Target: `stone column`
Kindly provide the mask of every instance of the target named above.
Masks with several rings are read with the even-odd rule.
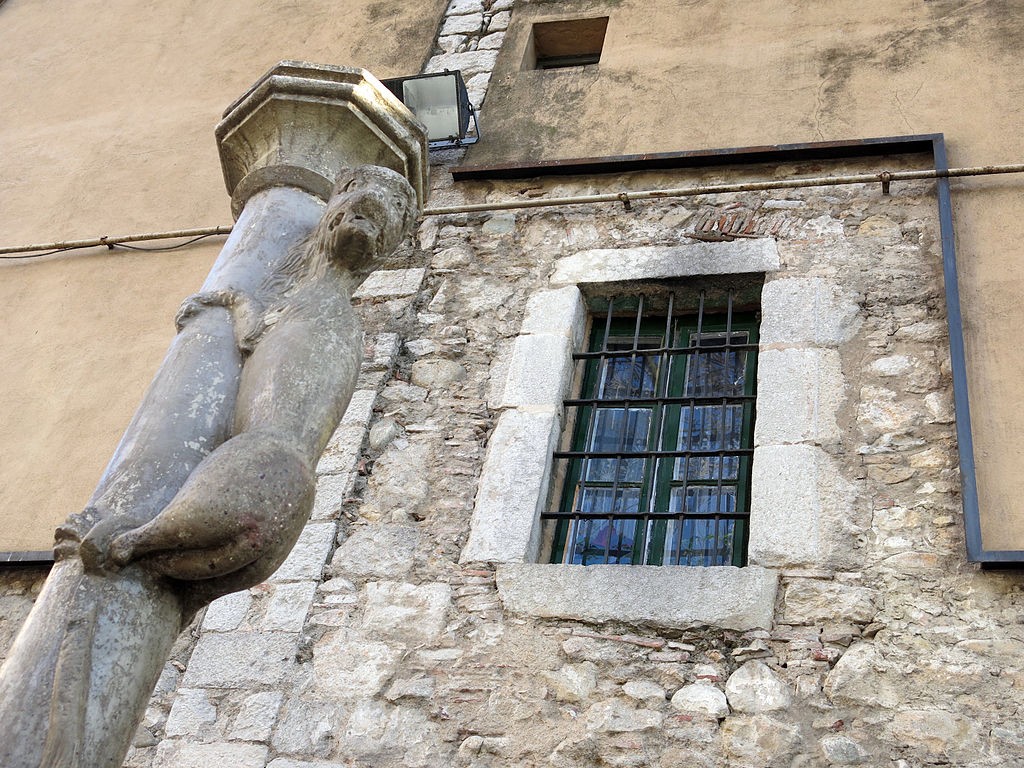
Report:
[[[90,565],[83,549],[59,559],[0,672],[0,764],[8,768],[63,766],[119,768],[175,639],[200,604],[186,585],[132,562],[119,569]],[[337,177],[344,169],[366,164],[384,166],[401,174],[411,183],[421,209],[427,190],[426,138],[413,116],[369,73],[356,69],[282,61],[227,110],[216,131],[226,181],[237,223],[201,290],[205,294],[246,294],[259,285],[318,224]],[[243,363],[229,306],[212,306],[182,327],[89,502],[88,525],[98,525],[116,518],[140,525],[157,517],[200,462],[231,435],[233,410]]]

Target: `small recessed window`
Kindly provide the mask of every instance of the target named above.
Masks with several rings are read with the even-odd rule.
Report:
[[[598,63],[600,59],[608,21],[608,16],[598,18],[565,20],[535,23],[532,30],[531,42],[526,57],[526,69],[552,69],[582,66]]]

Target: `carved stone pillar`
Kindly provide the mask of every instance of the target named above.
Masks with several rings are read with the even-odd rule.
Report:
[[[88,563],[83,545],[58,561],[0,672],[0,764],[8,768],[67,766],[119,768],[175,638],[202,602],[188,582],[171,579],[135,561],[118,568]],[[335,182],[344,169],[366,164],[383,166],[404,175],[414,189],[421,209],[427,192],[426,136],[411,114],[372,75],[357,69],[282,61],[227,110],[216,131],[226,183],[238,222],[203,286],[203,293],[246,294],[256,289],[318,225]],[[127,520],[134,525],[144,525],[164,509],[201,461],[233,435],[232,413],[244,362],[228,306],[212,306],[182,327],[89,502],[88,525]]]

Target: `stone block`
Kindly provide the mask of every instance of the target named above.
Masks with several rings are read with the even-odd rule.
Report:
[[[418,292],[425,276],[425,268],[414,268],[397,270],[378,270],[371,273],[358,289],[353,294],[353,299],[360,300],[390,298],[412,296]]]
[[[497,401],[498,408],[528,407],[543,407],[558,409],[569,390],[573,375],[572,347],[569,338],[565,336],[544,334],[520,335],[514,340],[503,392]]]
[[[324,521],[336,519],[345,501],[351,497],[355,479],[355,472],[346,472],[338,474],[323,474],[318,477],[313,510],[311,514],[311,521]]]
[[[593,704],[585,714],[585,724],[588,731],[600,733],[630,733],[661,728],[663,716],[660,712],[644,709],[636,709],[617,699],[611,699]]]
[[[795,625],[812,625],[827,622],[849,622],[866,624],[872,621],[877,611],[874,600],[875,591],[869,588],[843,584],[838,582],[809,579],[794,579],[788,585],[784,593],[782,622]]]
[[[649,680],[630,680],[623,685],[623,693],[632,699],[643,702],[652,707],[657,707],[663,705],[666,700],[666,691],[661,685]]]
[[[316,689],[329,696],[344,699],[359,699],[376,696],[394,674],[402,655],[402,649],[377,641],[368,640],[364,635],[348,630],[339,630],[321,639],[313,648],[313,663]]]
[[[294,633],[265,633],[234,632],[230,633],[209,633],[201,636],[192,654],[182,682],[184,686],[195,687],[245,688],[254,685],[273,685],[282,681],[293,672],[296,665],[295,656],[298,649],[298,635]]]
[[[754,438],[755,446],[806,442],[824,445],[837,443],[842,436],[836,418],[845,396],[845,383],[838,351],[820,348],[803,349],[765,350],[759,354],[757,364],[757,415]]]
[[[303,756],[326,757],[330,753],[335,733],[340,730],[344,713],[340,709],[335,702],[311,701],[294,697],[287,702],[274,730],[271,745],[278,754]]]
[[[777,720],[763,713],[753,715],[737,715],[726,719],[722,725],[721,734],[727,765],[757,766],[794,765],[794,758],[801,746],[800,726]]]
[[[372,390],[355,390],[340,423],[342,425],[357,425],[365,428],[371,420],[373,412],[373,405],[376,398],[376,392]]]
[[[254,693],[243,700],[228,732],[228,737],[235,740],[256,741],[265,741],[269,740],[273,726],[277,719],[283,698],[283,694],[279,691]]]
[[[778,574],[764,568],[653,566],[517,564],[507,563],[497,569],[497,587],[506,609],[513,613],[542,618],[560,618],[591,622],[617,621],[678,628],[712,626],[742,631],[771,626],[778,581]]]
[[[556,671],[542,671],[541,676],[556,698],[562,701],[573,702],[586,702],[594,692],[597,686],[597,666],[589,661],[578,664],[566,664]]]
[[[177,692],[164,728],[165,736],[170,737],[187,736],[198,737],[205,726],[213,725],[217,718],[217,709],[210,700],[206,690],[182,689]]]
[[[231,631],[237,629],[245,618],[252,601],[252,595],[247,591],[241,591],[226,595],[213,601],[209,606],[203,619],[202,626],[203,631]]]
[[[745,663],[729,677],[725,687],[726,696],[731,709],[738,712],[755,713],[787,709],[792,701],[792,695],[788,686],[763,662],[753,660]]]
[[[355,424],[344,424],[339,426],[332,436],[316,467],[316,475],[340,474],[350,472],[354,469],[361,454],[363,441],[366,433],[365,427]]]
[[[462,365],[454,361],[441,358],[420,359],[413,363],[410,380],[412,384],[430,390],[447,388],[452,383],[466,379],[466,370]]]
[[[310,523],[306,525],[287,559],[269,580],[276,583],[287,581],[319,581],[328,556],[334,544],[336,526],[332,521],[322,523]]]
[[[499,52],[492,50],[458,53],[441,54],[430,59],[423,73],[434,73],[457,69],[461,71],[464,78],[469,78],[479,73],[492,71]]]
[[[715,686],[705,682],[699,682],[681,687],[672,697],[671,702],[672,708],[684,714],[698,714],[713,718],[724,718],[729,714],[729,708],[725,694]]]
[[[553,450],[560,433],[560,424],[554,413],[529,413],[511,409],[501,415],[491,436],[478,485],[469,539],[461,555],[462,563],[482,561],[520,563],[534,559],[539,546],[539,512],[546,499]]]
[[[317,585],[313,580],[304,582],[280,583],[275,585],[263,617],[255,624],[260,631],[272,631],[297,632],[301,631],[312,604]]]
[[[743,239],[728,242],[703,242],[674,246],[643,246],[619,249],[594,249],[582,251],[557,261],[551,280],[551,285],[588,284],[643,279],[658,279],[674,277],[775,271],[779,269],[778,249],[774,240],[769,238]]]
[[[367,595],[362,627],[378,636],[384,635],[416,644],[434,643],[441,635],[446,623],[447,612],[451,602],[451,587],[447,584],[431,584],[417,585],[395,582],[371,582],[365,587]]]
[[[575,285],[557,289],[537,292],[528,300],[520,334],[539,334],[562,335],[569,337],[573,349],[578,349],[582,347],[586,327],[587,313],[582,294]]]
[[[235,768],[262,768],[266,765],[269,749],[263,745],[239,743],[213,743],[205,744],[169,739],[159,743],[152,768],[210,768],[210,766],[219,766]]]
[[[477,35],[483,30],[484,22],[482,11],[463,15],[451,15],[445,18],[439,34],[441,36],[460,34],[469,35]]]
[[[752,472],[749,555],[750,563],[774,568],[785,567],[841,568],[851,565],[853,560],[852,531],[849,521],[854,517],[855,492],[852,486],[841,476],[835,462],[820,448],[808,445],[775,445],[755,448]]]
[[[364,577],[395,578],[408,572],[413,566],[415,553],[420,541],[420,533],[414,526],[400,525],[372,525],[357,529],[337,548],[330,569],[332,574]]]
[[[821,278],[808,277],[767,280],[762,290],[762,317],[760,327],[760,344],[765,345],[779,344],[790,345],[805,344],[827,347],[837,347],[855,335],[862,321],[860,310],[854,297],[842,294],[839,287],[832,282]]]
[[[823,690],[834,705],[841,706],[851,706],[888,709],[895,707],[903,700],[904,672],[895,665],[888,663],[878,649],[871,642],[861,642],[852,646],[840,658],[826,678]]]

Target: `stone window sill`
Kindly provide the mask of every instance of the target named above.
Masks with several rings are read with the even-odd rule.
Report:
[[[553,564],[503,563],[497,566],[497,587],[505,608],[513,613],[538,618],[557,618],[593,622],[620,621],[643,625],[678,628],[715,626],[742,631],[771,627],[778,584],[778,571],[756,566],[736,567],[633,566],[613,565],[586,566]]]

